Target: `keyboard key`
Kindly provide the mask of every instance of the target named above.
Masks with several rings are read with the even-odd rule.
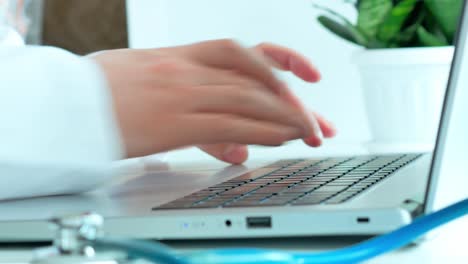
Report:
[[[258,190],[257,193],[275,193],[279,192],[288,188],[287,186],[273,186],[269,185],[271,186],[267,186]],[[258,192],[259,191],[261,192]]]
[[[250,192],[259,188],[258,186],[250,186],[244,185],[239,187],[238,187],[222,193],[223,196],[230,195],[236,195],[245,194]]]
[[[240,176],[235,178],[237,180],[251,180],[256,179],[260,177],[264,176],[277,170],[278,169],[272,168],[266,168],[262,169],[258,169],[254,171],[246,173]]]

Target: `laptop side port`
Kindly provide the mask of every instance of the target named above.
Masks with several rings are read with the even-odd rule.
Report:
[[[248,217],[246,218],[246,222],[247,228],[271,228],[272,226],[272,222],[271,217],[267,216],[265,217]]]
[[[368,217],[359,217],[356,219],[357,223],[362,224],[366,224],[370,222],[370,218]]]

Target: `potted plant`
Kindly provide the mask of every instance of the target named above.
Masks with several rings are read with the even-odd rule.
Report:
[[[315,5],[327,14],[319,16],[318,20],[324,27],[343,39],[366,48],[354,54],[353,59],[359,67],[371,132],[373,139],[371,146],[387,145],[414,144],[430,147],[434,144],[440,112],[453,54],[453,44],[462,8],[463,0],[362,0],[348,1],[346,3],[355,5],[357,12],[357,22],[353,24],[348,19],[328,8]]]

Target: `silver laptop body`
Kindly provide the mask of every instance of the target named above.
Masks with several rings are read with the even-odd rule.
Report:
[[[432,210],[441,167],[442,155],[444,150],[455,93],[463,66],[462,61],[468,27],[468,16],[463,15],[450,77],[446,93],[436,146],[432,153],[386,154],[382,156],[346,156],[326,159],[293,153],[271,151],[271,157],[249,162],[244,166],[223,167],[219,163],[207,164],[189,164],[171,167],[161,163],[143,167],[136,166],[135,175],[91,193],[71,196],[48,197],[4,202],[0,202],[0,241],[39,241],[50,240],[53,235],[47,222],[52,217],[64,214],[93,211],[106,216],[105,230],[108,235],[155,239],[196,239],[339,235],[371,235],[387,232],[410,222],[416,217]],[[294,190],[306,181],[298,181],[298,177],[308,175],[312,175],[309,180],[325,175],[327,180],[335,177],[341,181],[320,191],[323,184],[315,187],[316,193],[306,191],[298,196],[290,195],[288,199],[280,200],[284,192],[275,187],[284,182],[295,183],[290,189]],[[375,171],[359,181],[362,191],[352,184],[343,189],[340,184],[354,182],[337,175],[345,170],[361,169],[359,173],[365,173],[367,164]],[[250,204],[253,191],[257,190],[249,184],[262,181],[269,192],[262,192],[269,198]],[[348,189],[355,190],[349,195],[344,195]],[[379,177],[370,177],[380,173]]]

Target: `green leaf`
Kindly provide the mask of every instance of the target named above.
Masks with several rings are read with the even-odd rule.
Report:
[[[428,9],[435,18],[437,22],[440,26],[445,35],[450,43],[452,43],[458,26],[458,22],[460,18],[463,2],[463,0],[425,0],[425,4]]]
[[[361,0],[356,0],[355,5],[355,6],[358,10]]]
[[[368,42],[366,38],[348,19],[342,15],[326,7],[314,4],[314,7],[318,9],[322,10],[339,20],[341,20],[341,24],[340,22],[333,21],[335,22],[328,21],[324,22],[326,23],[343,26],[348,33],[351,37],[353,42],[366,47]],[[332,20],[328,18],[321,18],[321,20],[319,16],[319,22],[330,30],[335,33],[335,29],[333,25],[332,28],[328,28],[327,26],[323,24],[323,20]],[[340,33],[341,35],[343,30],[341,27],[339,30],[337,29]]]
[[[357,27],[368,39],[375,38],[378,30],[379,26],[388,14],[393,7],[392,0],[360,0],[358,8],[358,16]]]
[[[326,28],[335,34],[344,39],[354,43],[359,44],[350,31],[346,26],[332,19],[325,16],[318,16],[318,21]]]
[[[415,9],[419,0],[404,0],[399,2],[396,6],[392,8],[388,15],[379,27],[378,32],[377,38],[384,42],[389,42],[393,40],[398,34],[401,30],[404,24]]]
[[[422,26],[421,26],[417,29],[417,33],[419,41],[425,46],[433,47],[434,46],[445,46],[449,45],[449,44],[446,39],[437,36],[429,32]]]
[[[406,28],[400,32],[396,35],[393,42],[398,43],[398,45],[403,46],[403,47],[408,46],[411,41],[416,38],[416,33],[417,29],[421,26],[421,22],[423,21],[417,21],[417,22],[410,26]]]
[[[347,40],[360,45],[363,46],[367,46],[367,41],[365,37],[348,21],[344,21],[344,24],[342,24],[324,16],[320,16],[318,19],[321,24],[329,30],[341,37]]]
[[[411,46],[416,38],[416,33],[417,29],[421,26],[423,22],[426,17],[426,13],[424,9],[422,11],[418,13],[416,18],[414,19],[412,24],[408,25],[395,36],[392,42],[395,43],[400,46],[404,47]]]

